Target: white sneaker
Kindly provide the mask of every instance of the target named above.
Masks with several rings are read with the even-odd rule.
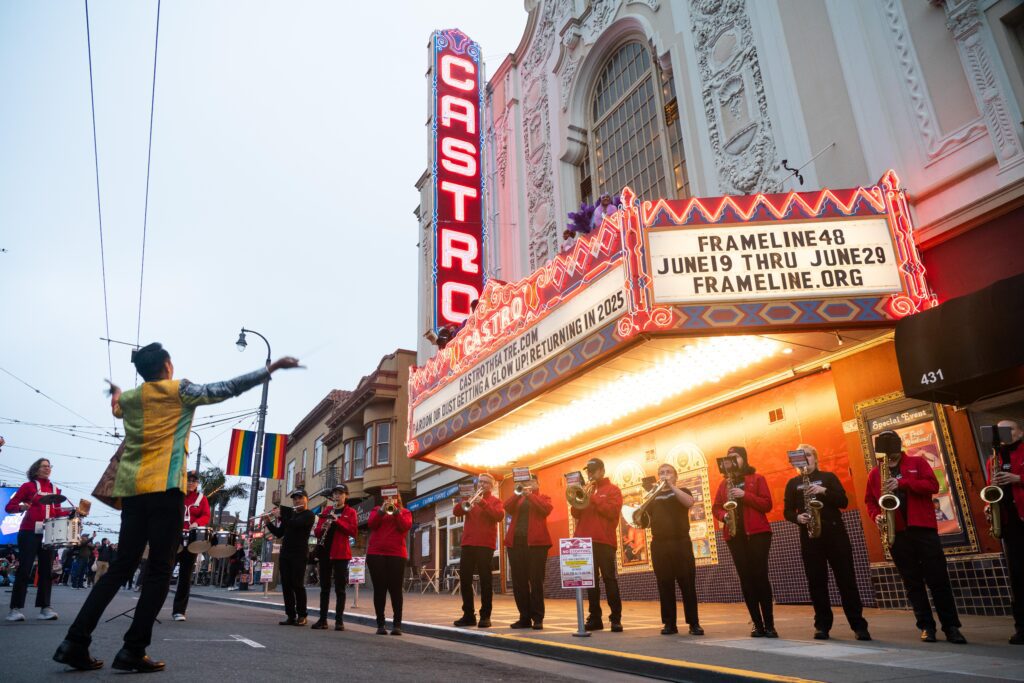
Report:
[[[185,614],[179,613],[175,613],[171,616],[174,621],[178,621],[182,622],[186,621],[186,617]]]
[[[11,609],[9,613],[6,618],[6,621],[11,622],[25,621],[25,616],[20,610],[16,609]]]
[[[58,615],[51,607],[46,607],[42,608],[40,613],[37,617],[37,619],[42,620],[58,620]]]

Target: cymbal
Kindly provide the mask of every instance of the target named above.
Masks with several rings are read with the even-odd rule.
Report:
[[[60,504],[66,501],[67,497],[61,494],[46,494],[41,496],[40,496],[37,502],[44,505],[51,505]]]

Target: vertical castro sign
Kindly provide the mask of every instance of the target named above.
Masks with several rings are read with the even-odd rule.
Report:
[[[433,33],[432,96],[433,100],[431,166],[434,191],[433,236],[434,328],[457,325],[470,315],[470,303],[479,297],[484,285],[483,250],[484,245],[482,152],[483,146],[482,116],[481,55],[479,46],[457,28]]]

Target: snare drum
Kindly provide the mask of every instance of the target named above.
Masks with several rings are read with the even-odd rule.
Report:
[[[189,551],[196,554],[202,553],[210,549],[213,532],[210,527],[193,527],[188,532],[188,539],[186,544]]]
[[[60,517],[45,520],[43,524],[43,546],[53,548],[74,547],[79,545],[82,532],[82,524],[80,518]]]
[[[214,558],[228,558],[236,552],[235,545],[238,539],[238,534],[232,531],[220,530],[213,534],[211,545],[209,549],[209,555]]]

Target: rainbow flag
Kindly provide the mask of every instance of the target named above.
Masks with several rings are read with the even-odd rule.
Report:
[[[226,474],[233,476],[252,476],[252,463],[256,436],[255,432],[237,429],[233,429],[230,443]]]
[[[264,439],[261,473],[262,477],[270,479],[285,479],[285,453],[287,446],[287,435],[266,433]]]

